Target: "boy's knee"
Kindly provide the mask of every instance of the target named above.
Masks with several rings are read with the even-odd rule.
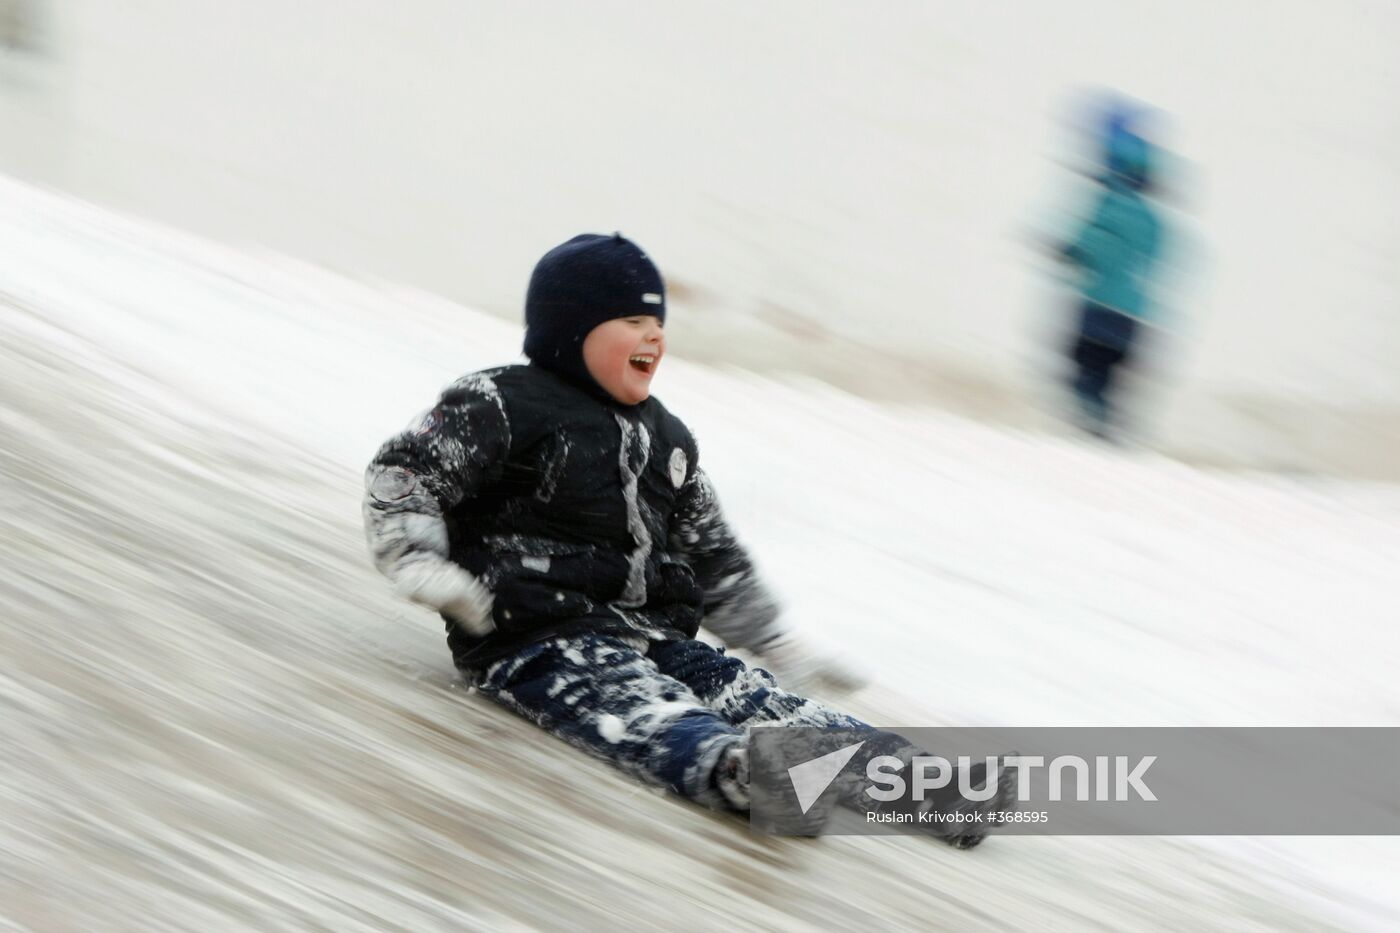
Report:
[[[491,694],[508,689],[515,693],[542,693],[553,699],[566,685],[586,684],[596,688],[605,685],[611,690],[644,674],[645,659],[633,646],[620,639],[590,635],[576,638],[559,638],[533,644],[512,655],[472,674],[472,683],[484,692]]]
[[[715,696],[747,672],[745,664],[737,658],[726,655],[722,651],[696,639],[653,643],[649,655],[661,673],[683,683],[700,698],[705,699]]]

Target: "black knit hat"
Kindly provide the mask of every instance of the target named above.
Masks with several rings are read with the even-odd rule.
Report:
[[[581,234],[547,252],[535,266],[527,293],[525,310],[526,332],[523,352],[532,362],[591,388],[597,385],[587,371],[581,350],[585,338],[597,325],[622,317],[653,315],[665,321],[665,290],[660,273],[642,249],[619,233],[611,235]]]

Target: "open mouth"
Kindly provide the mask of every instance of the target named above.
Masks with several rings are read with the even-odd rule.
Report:
[[[653,371],[656,365],[657,359],[656,355],[642,354],[634,355],[629,358],[629,365],[635,370],[650,375]]]

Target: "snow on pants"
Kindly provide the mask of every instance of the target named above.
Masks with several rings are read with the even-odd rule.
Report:
[[[726,750],[747,744],[747,728],[758,725],[791,725],[870,728],[854,718],[780,689],[771,675],[698,640],[642,642],[603,634],[556,638],[531,645],[470,676],[479,691],[573,745],[611,761],[636,776],[714,808],[729,805],[715,785],[715,770]]]

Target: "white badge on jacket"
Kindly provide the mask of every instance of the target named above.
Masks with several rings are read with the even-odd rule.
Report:
[[[678,489],[684,484],[687,468],[687,458],[685,452],[678,447],[673,449],[669,459],[669,468],[670,476],[674,486]]]

